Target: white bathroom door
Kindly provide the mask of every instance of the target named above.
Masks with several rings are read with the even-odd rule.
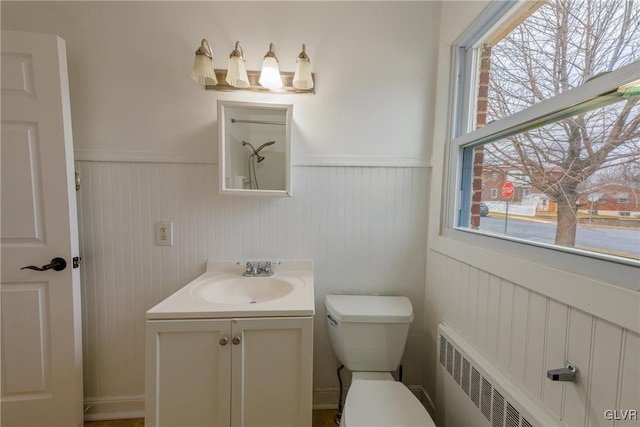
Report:
[[[81,426],[83,422],[82,356],[79,269],[73,267],[73,258],[79,253],[72,138],[65,43],[58,36],[8,31],[2,31],[1,48],[1,166],[1,334],[1,426]],[[42,267],[52,263],[53,258],[63,258],[67,266],[59,272],[52,268],[42,271],[21,268],[27,266]]]

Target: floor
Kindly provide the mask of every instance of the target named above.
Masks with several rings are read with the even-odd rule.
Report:
[[[144,427],[144,419],[130,419],[128,420],[98,421],[85,422],[84,427]],[[336,427],[334,419],[337,410],[313,410],[313,416],[312,427]]]

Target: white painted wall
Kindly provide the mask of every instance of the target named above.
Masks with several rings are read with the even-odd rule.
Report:
[[[436,393],[436,340],[438,323],[445,322],[452,327],[531,399],[568,426],[637,425],[638,421],[607,420],[603,411],[637,409],[640,401],[640,368],[638,361],[640,350],[640,299],[638,293],[577,271],[572,272],[508,253],[502,253],[442,235],[441,227],[446,187],[445,171],[449,118],[451,47],[456,39],[481,12],[485,4],[478,2],[445,2],[442,7],[441,21],[451,24],[441,26],[439,43],[437,106],[434,131],[433,164],[429,213],[424,335],[425,357],[423,384],[426,395],[438,407],[452,412],[464,404],[445,400]],[[579,384],[553,383],[546,378],[546,370],[562,367],[567,359],[576,364],[581,372]]]
[[[54,33],[67,40],[75,146],[77,158],[168,158],[216,161],[216,99],[289,103],[294,103],[294,158],[309,160],[339,156],[392,160],[426,161],[433,118],[434,60],[439,4],[427,2],[181,2],[84,2],[6,2],[2,1],[2,28]],[[190,79],[194,53],[203,37],[212,44],[216,68],[227,68],[228,57],[237,39],[242,42],[248,69],[259,70],[270,42],[274,43],[282,71],[294,71],[296,58],[304,42],[316,77],[316,94],[311,96],[213,92],[204,90]],[[398,25],[403,31],[392,31],[390,26]]]
[[[315,331],[314,383],[316,403],[337,403],[335,370],[337,366],[326,335],[323,299],[327,292],[405,294],[412,300],[416,313],[405,356],[405,383],[420,386],[422,379],[422,320],[425,276],[428,163],[433,120],[439,3],[423,2],[1,2],[2,28],[59,34],[67,42],[76,161],[84,181],[78,202],[82,252],[85,392],[91,418],[141,416],[144,389],[144,311],[203,272],[206,259],[305,258],[314,259],[317,308]],[[294,103],[293,199],[240,198],[218,195],[216,103],[218,99]],[[269,42],[274,42],[283,70],[292,70],[302,43],[306,43],[316,81],[316,94],[292,96],[205,91],[189,78],[194,52],[203,36],[211,41],[218,68],[223,68],[236,39],[242,41],[249,69],[258,69]],[[153,222],[174,221],[175,247],[153,247]]]

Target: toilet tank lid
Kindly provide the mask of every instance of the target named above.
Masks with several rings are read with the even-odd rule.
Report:
[[[374,323],[411,323],[413,319],[413,311],[411,303],[407,297],[401,296],[378,296],[356,295],[327,295],[325,298],[325,305],[329,313],[335,320],[345,322]]]

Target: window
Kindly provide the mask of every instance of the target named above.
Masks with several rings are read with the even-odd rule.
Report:
[[[625,205],[629,203],[629,197],[628,193],[621,193],[616,195],[617,203],[621,205]]]
[[[492,18],[481,20],[460,47],[458,71],[463,77],[459,89],[452,155],[452,182],[460,183],[461,192],[450,204],[450,226],[456,229],[561,250],[633,263],[640,259],[640,229],[630,230],[619,218],[618,209],[611,207],[611,216],[601,215],[594,226],[594,212],[605,212],[603,188],[614,184],[635,192],[640,191],[640,48],[640,6],[634,2],[588,0],[572,2],[550,0],[546,2],[524,2],[497,6]],[[480,217],[479,209],[486,196],[481,189],[491,182],[491,216]],[[595,226],[612,235],[603,239],[591,231]],[[618,227],[629,232],[616,234]],[[495,175],[502,177],[496,186]]]

